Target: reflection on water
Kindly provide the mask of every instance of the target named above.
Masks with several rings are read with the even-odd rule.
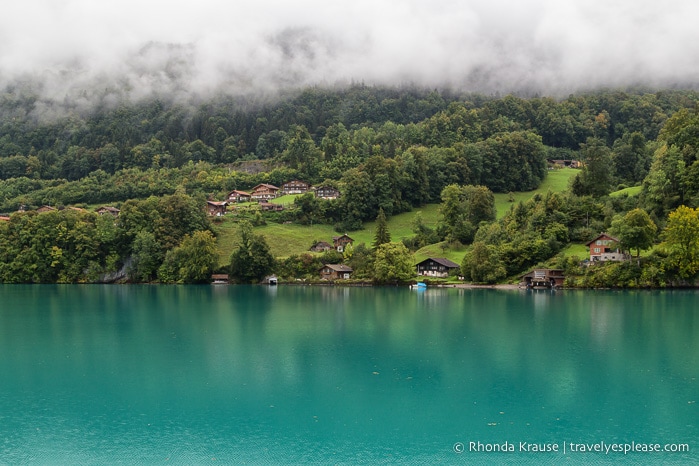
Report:
[[[147,463],[158,462],[199,463],[213,459],[230,463],[317,463],[404,462],[525,461],[522,457],[455,456],[451,446],[458,441],[502,442],[625,441],[692,442],[697,438],[699,354],[696,292],[556,292],[443,289],[227,286],[0,286],[0,439],[0,463]],[[693,450],[689,455],[664,456],[658,460],[680,463],[697,458]],[[588,456],[566,458],[581,465],[592,460]],[[626,461],[630,458],[594,457],[595,461]],[[549,455],[542,460],[556,465],[563,458]]]

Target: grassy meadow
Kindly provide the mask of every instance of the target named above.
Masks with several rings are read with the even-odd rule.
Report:
[[[324,241],[332,243],[332,237],[345,233],[335,231],[332,225],[316,225],[308,226],[293,224],[280,224],[270,222],[255,228],[255,232],[264,236],[271,249],[272,254],[276,257],[286,257],[307,252],[315,241]],[[392,241],[398,242],[413,235],[411,224],[417,212],[421,212],[425,225],[435,228],[441,217],[438,204],[428,204],[408,212],[395,215],[388,219],[388,225]],[[228,264],[231,253],[237,248],[238,236],[237,218],[229,213],[225,218],[216,220],[213,225],[218,239],[219,266]],[[546,179],[539,188],[533,191],[512,193],[513,202],[525,201],[535,194],[550,191],[563,191],[568,188],[569,181],[578,171],[574,169],[566,168],[557,170],[550,170]],[[468,249],[467,247],[453,248],[443,242],[424,247],[415,253],[415,261],[418,262],[428,257],[445,257],[457,263],[461,262]],[[374,240],[375,221],[365,223],[362,230],[347,233],[355,240],[355,244],[365,243],[369,246]],[[512,204],[509,193],[499,193],[494,195],[498,219],[505,214]],[[279,197],[271,202],[291,205],[296,195]]]

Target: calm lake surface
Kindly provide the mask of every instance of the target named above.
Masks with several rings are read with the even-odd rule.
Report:
[[[622,292],[600,291],[519,291],[389,288],[197,286],[0,285],[0,464],[484,464],[488,463],[573,464],[686,464],[699,462],[699,293],[694,291]],[[613,443],[689,444],[689,452],[628,453],[570,452],[570,443],[590,444]],[[560,450],[542,453],[520,451],[520,442],[554,445]],[[473,452],[471,441],[483,449],[514,447],[515,452]]]

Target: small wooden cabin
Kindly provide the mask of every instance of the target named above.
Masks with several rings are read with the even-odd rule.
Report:
[[[353,270],[352,268],[343,264],[326,264],[320,269],[320,273],[321,279],[331,280],[342,279],[349,279]]]
[[[227,202],[225,201],[217,202],[219,201],[207,201],[207,211],[208,215],[213,216],[219,217],[225,215],[226,211]]]
[[[258,203],[260,210],[265,211],[281,211],[284,209],[283,205],[279,204],[271,203],[264,201],[262,201]]]
[[[314,244],[310,249],[310,251],[317,252],[324,252],[333,249],[333,245],[327,242],[323,241],[319,241]]]
[[[341,235],[333,237],[333,244],[335,248],[338,252],[343,252],[347,245],[353,243],[354,240],[346,234]]]
[[[251,199],[251,194],[247,192],[238,190],[234,190],[229,192],[227,198],[228,201],[237,203],[244,202],[249,202]]]
[[[114,207],[110,206],[102,206],[96,210],[96,213],[100,215],[110,215],[114,217],[118,216],[120,212],[120,210]]]

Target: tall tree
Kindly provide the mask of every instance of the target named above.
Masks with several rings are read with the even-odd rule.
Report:
[[[693,278],[699,271],[699,209],[693,209],[685,206],[681,206],[669,214],[666,228],[663,234],[665,241],[670,253],[669,257],[671,265],[677,268],[678,274],[681,278]]]
[[[158,271],[158,276],[163,283],[203,283],[210,279],[211,274],[216,264],[217,258],[215,239],[210,231],[197,231],[190,235],[186,235],[179,246],[167,252],[165,259]]]
[[[648,214],[642,209],[637,208],[628,212],[623,218],[615,220],[612,225],[612,232],[619,238],[622,249],[629,250],[636,249],[636,253],[637,261],[640,261],[640,251],[650,248],[653,244],[657,230],[657,227]]]
[[[379,208],[379,212],[376,221],[375,233],[374,237],[374,241],[372,245],[375,250],[378,247],[383,244],[391,242],[391,236],[389,231],[386,217],[383,208]]]
[[[240,225],[240,245],[238,249],[234,251],[231,257],[229,270],[232,279],[240,283],[256,283],[260,281],[273,270],[274,264],[274,258],[264,237],[253,233],[253,227],[249,222],[243,221]]]
[[[575,194],[580,196],[591,195],[595,197],[599,197],[607,194],[610,192],[612,180],[611,176],[613,167],[612,163],[611,152],[603,140],[596,138],[588,138],[587,142],[581,145],[581,154],[584,164],[582,171],[573,179],[572,189]]]
[[[506,269],[501,260],[497,247],[493,245],[488,245],[481,241],[476,241],[473,245],[472,250],[465,255],[461,265],[461,274],[472,281],[478,283],[495,283],[499,280],[503,279],[507,274]]]
[[[379,246],[375,251],[374,270],[374,276],[377,281],[381,283],[393,283],[404,282],[412,279],[415,275],[415,270],[411,253],[402,243],[387,243]]]

